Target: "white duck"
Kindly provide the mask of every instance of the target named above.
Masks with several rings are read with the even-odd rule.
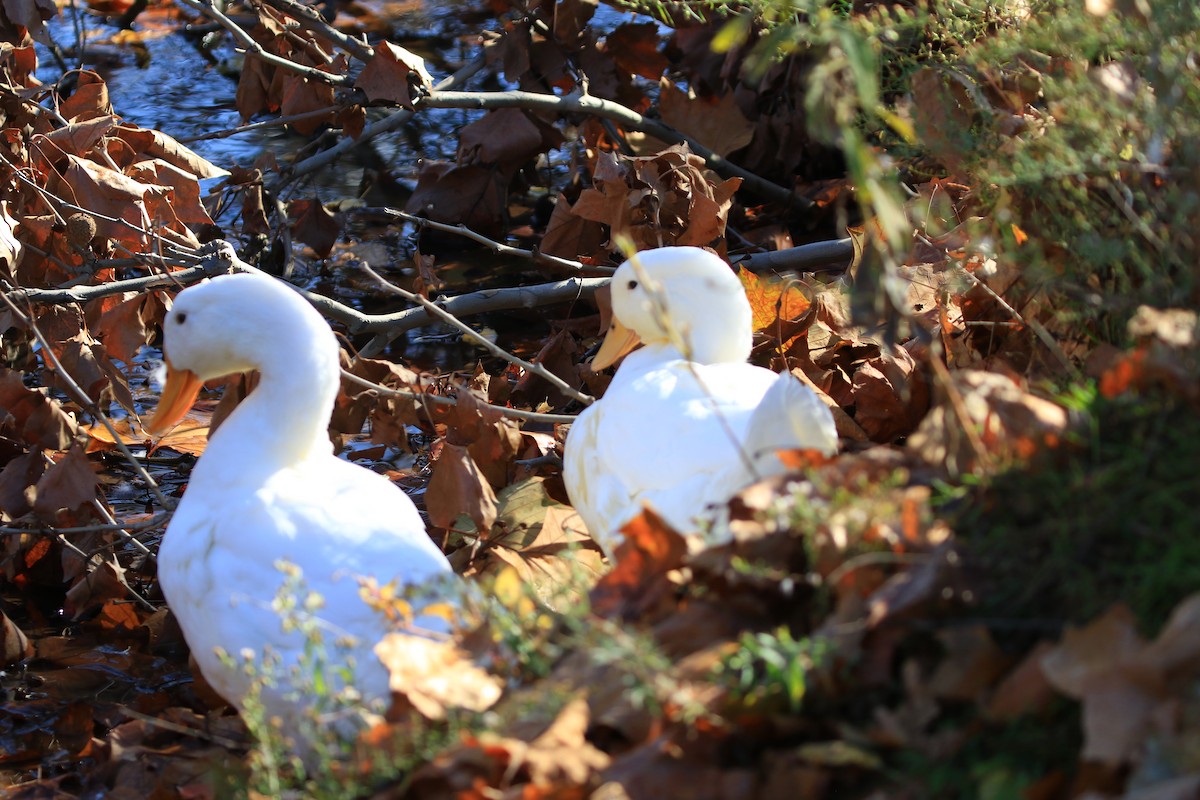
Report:
[[[164,322],[167,381],[149,432],[160,434],[177,423],[190,407],[204,381],[253,368],[261,374],[258,385],[211,437],[168,527],[157,558],[160,586],[208,683],[240,710],[252,684],[246,674],[217,657],[220,649],[239,661],[248,650],[261,657],[267,647],[278,656],[285,671],[296,664],[306,644],[301,633],[284,631],[272,603],[285,580],[276,563],[282,559],[300,567],[305,588],[324,597],[324,606],[317,611],[330,653],[354,660],[354,686],[368,705],[388,698],[388,675],[372,649],[388,630],[383,618],[360,598],[358,576],[416,584],[450,573],[448,561],[429,538],[413,502],[386,478],[336,457],[326,431],[340,381],[337,339],[320,315],[292,289],[264,275],[238,274],[214,279],[180,292]],[[268,714],[292,720],[303,705],[287,698],[291,688],[284,684],[261,695]],[[421,626],[446,629],[444,620],[419,619]]]
[[[695,247],[667,247],[639,253],[616,270],[611,283],[613,324],[591,366],[604,369],[641,342],[646,346],[627,356],[601,399],[582,412],[571,428],[564,446],[564,479],[568,494],[587,527],[608,551],[619,541],[619,530],[648,504],[679,532],[694,531],[711,506],[723,504],[736,492],[757,479],[785,471],[775,451],[794,448],[814,449],[830,454],[838,447],[833,415],[811,389],[792,376],[748,364],[752,343],[752,313],[742,286],[729,266],[715,255]]]

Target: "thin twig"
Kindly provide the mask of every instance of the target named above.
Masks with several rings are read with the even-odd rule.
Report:
[[[1026,319],[1003,298],[990,287],[976,276],[959,265],[957,270],[989,295],[1019,323],[1029,328],[1067,371],[1071,375],[1076,378],[1080,377],[1079,371],[1062,350],[1047,329],[1039,321],[1032,319]]]
[[[300,27],[324,38],[338,46],[363,62],[369,61],[374,55],[373,48],[361,41],[338,30],[325,21],[315,9],[292,0],[260,0],[265,4],[285,13],[293,18]]]
[[[244,133],[264,129],[279,127],[312,118],[328,116],[345,108],[345,104],[335,104],[301,113],[278,117],[262,121],[240,125],[233,128],[187,137],[178,138],[177,141],[184,144],[217,139],[227,138]]]
[[[566,396],[588,405],[595,402],[595,398],[576,389],[542,365],[526,361],[506,351],[461,321],[456,317],[423,296],[404,289],[388,281],[364,262],[361,267],[384,288],[412,303],[418,304],[429,313],[449,325],[474,338],[482,347],[498,357],[544,379]]]
[[[332,163],[356,147],[371,141],[375,138],[399,128],[412,119],[413,112],[406,109],[401,109],[380,120],[367,124],[357,139],[345,137],[335,145],[288,168],[281,169],[274,186],[291,179],[298,178],[318,170]],[[486,64],[486,58],[481,54],[453,74],[434,85],[437,90],[448,90],[465,82],[481,70]]]
[[[370,381],[347,371],[342,369],[342,378],[376,392],[381,396],[397,397],[441,405],[454,405],[458,402],[453,398],[430,394],[389,388]],[[534,412],[499,406],[478,400],[478,404],[505,416],[530,422],[551,423],[571,423],[576,419],[576,415]],[[466,388],[459,391],[468,391]]]
[[[256,57],[274,66],[296,73],[314,81],[348,89],[354,85],[354,79],[348,75],[338,75],[300,64],[296,62],[267,52],[235,21],[216,8],[213,3],[200,0],[179,0],[185,5],[214,19],[234,37],[244,48],[247,56]]]
[[[804,209],[812,208],[812,202],[787,188],[771,182],[728,161],[715,152],[663,123],[645,116],[615,102],[577,92],[562,96],[513,90],[496,92],[458,92],[436,90],[414,102],[420,107],[478,109],[518,108],[553,112],[559,114],[582,113],[613,120],[630,129],[647,133],[669,144],[687,143],[692,152],[704,159],[708,167],[724,177],[740,177],[743,181],[743,188],[765,199]]]
[[[143,543],[131,534],[125,527],[120,525],[108,510],[98,498],[93,497],[91,502],[93,507],[102,518],[105,519],[108,525],[113,526],[112,530],[122,535],[126,540],[145,555],[152,555],[150,549]]]

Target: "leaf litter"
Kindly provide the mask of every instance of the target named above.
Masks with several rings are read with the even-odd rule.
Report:
[[[1031,546],[1000,520],[1025,527],[1068,494],[1054,480],[1099,485],[1123,464],[1111,453],[1123,425],[1152,460],[1163,492],[1140,498],[1170,511],[1194,446],[1147,426],[1148,408],[1182,429],[1200,397],[1196,312],[1184,300],[1134,307],[1112,337],[1072,323],[1072,308],[998,242],[1010,240],[1026,256],[1040,242],[1061,262],[1078,257],[1039,232],[1036,203],[1014,190],[999,209],[980,200],[989,187],[961,132],[1002,109],[1011,127],[993,144],[1012,156],[1023,143],[1045,141],[1051,123],[1067,124],[1044,95],[1074,69],[1124,104],[1139,102],[1143,78],[1132,63],[1044,64],[1027,52],[1002,68],[921,66],[892,128],[910,126],[924,147],[903,211],[912,233],[895,263],[880,265],[880,220],[846,228],[848,199],[862,191],[808,115],[821,98],[795,91],[810,70],[828,68],[812,50],[774,62],[753,80],[748,43],[711,51],[720,25],[676,26],[662,48],[658,26],[626,21],[602,38],[589,25],[597,6],[573,1],[506,18],[487,34],[486,59],[522,90],[577,88],[582,77],[595,95],[643,113],[652,106],[675,129],[751,171],[788,181],[799,197],[816,198],[814,224],[834,238],[848,233],[858,248],[844,274],[802,274],[798,279],[739,273],[755,317],[755,359],[811,384],[834,410],[845,451],[830,461],[803,452],[784,454],[790,474],[742,488],[717,522],[730,530],[727,545],[701,550],[649,510],[631,521],[608,563],[567,502],[555,461],[564,433],[545,424],[519,425],[494,407],[575,412],[579,407],[544,380],[489,356],[424,368],[379,357],[345,320],[346,372],[405,395],[382,393],[345,380],[330,430],[339,445],[370,439],[390,474],[412,489],[431,525],[431,535],[478,582],[484,610],[455,643],[394,634],[378,646],[398,691],[388,716],[366,733],[359,750],[389,753],[407,764],[404,776],[380,782],[362,796],[423,797],[947,797],[937,781],[984,796],[1191,798],[1196,791],[1197,577],[1185,559],[1150,561],[1136,549],[1137,569],[1170,573],[1163,595],[1146,599],[1127,577],[1068,596],[1087,605],[1054,606],[1095,567],[1106,580],[1121,561],[1077,566],[1090,546],[1101,555],[1130,545],[1076,529],[1041,535]],[[37,35],[52,9],[40,3],[5,7],[7,100],[1,98],[13,162],[34,184],[13,178],[0,207],[0,261],[13,306],[5,309],[4,372],[0,373],[1,760],[12,797],[220,797],[214,774],[245,774],[253,745],[242,723],[189,669],[185,643],[156,590],[153,551],[165,520],[155,516],[157,499],[117,446],[131,449],[169,496],[182,490],[209,429],[250,389],[252,378],[230,380],[219,407],[210,393],[188,423],[149,447],[136,418],[154,400],[145,383],[143,348],[155,343],[173,288],[130,289],[86,300],[29,301],[85,278],[95,287],[127,276],[116,259],[129,252],[188,251],[218,235],[266,238],[291,270],[343,255],[348,217],[312,196],[276,208],[271,164],[219,167],[162,133],[113,114],[104,77],[81,70],[56,119],[26,107],[40,90],[30,35]],[[748,192],[687,143],[668,145],[626,123],[493,107],[459,130],[454,161],[428,161],[415,171],[406,210],[498,238],[520,224],[542,253],[578,261],[586,270],[611,264],[623,236],[638,248],[691,243],[725,254],[749,242],[788,244],[810,233],[784,210]],[[300,115],[287,124],[301,136],[332,124],[357,137],[369,103],[418,110],[439,64],[385,38],[352,81],[347,48],[273,4],[251,8],[251,39],[275,56],[331,78],[248,56],[234,100],[241,115]],[[599,395],[606,379],[584,368],[609,310],[601,296],[513,315],[535,333],[513,345],[571,385]],[[414,232],[414,289],[433,298],[475,287],[454,270],[466,257],[425,230]],[[548,267],[525,263],[487,278],[500,286],[550,277]],[[1091,395],[1063,392],[1063,364],[1093,380]],[[1113,19],[1143,12],[1087,3],[1091,15]],[[369,9],[352,26],[391,32]],[[1015,553],[996,554],[988,539],[1011,537]],[[538,183],[547,163],[572,180]],[[387,464],[388,453],[411,453],[411,469]],[[980,751],[1009,745],[1014,756],[989,760]],[[68,216],[49,198],[66,199],[85,211]],[[1010,742],[1052,740],[1041,753]],[[69,375],[92,406],[65,392]],[[569,168],[551,153],[576,146]]]

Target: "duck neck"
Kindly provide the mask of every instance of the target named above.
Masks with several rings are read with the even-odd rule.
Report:
[[[240,484],[246,483],[248,471],[265,476],[315,457],[328,456],[333,452],[327,431],[338,387],[338,363],[335,355],[331,360],[325,352],[305,351],[288,360],[264,359],[258,384],[212,435],[205,454],[193,474],[193,479],[235,480]],[[211,476],[201,470],[208,463],[224,473]],[[228,464],[236,464],[236,470],[229,470]]]

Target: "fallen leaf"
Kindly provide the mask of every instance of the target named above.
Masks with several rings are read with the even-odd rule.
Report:
[[[445,443],[435,465],[426,493],[426,504],[432,525],[442,528],[451,528],[458,517],[464,514],[472,520],[480,536],[488,536],[497,517],[497,500],[492,488],[470,455],[466,446]]]
[[[412,98],[416,93],[415,87],[431,88],[433,81],[424,64],[424,59],[399,46],[385,40],[374,45],[374,53],[353,85],[363,91],[371,102],[390,102],[410,110],[414,108]]]
[[[720,155],[724,156],[745,146],[752,141],[755,127],[742,113],[731,91],[717,100],[691,95],[676,87],[672,81],[664,77],[660,82],[660,110],[664,122]]]
[[[752,310],[753,328],[756,332],[763,331],[773,333],[770,328],[778,322],[796,319],[806,312],[812,304],[809,298],[805,293],[803,285],[796,280],[763,278],[748,270],[743,269],[738,271],[738,277],[744,288]],[[787,343],[782,341],[780,347],[786,347]]]
[[[502,682],[475,664],[466,652],[450,641],[439,641],[419,635],[396,632],[386,635],[373,650],[390,673],[389,686],[394,694],[402,696],[427,719],[443,719],[448,709],[457,708],[480,712],[493,706],[502,693]]]
[[[928,414],[908,440],[909,449],[929,463],[957,473],[969,473],[1018,460],[1025,460],[1046,449],[1057,447],[1064,442],[1073,421],[1066,408],[1023,391],[1015,380],[998,373],[961,369],[953,373],[940,401]],[[974,439],[964,426],[969,426]]]
[[[34,649],[23,632],[7,615],[0,611],[0,667],[10,667],[33,655]]]
[[[293,201],[288,206],[288,215],[295,220],[291,223],[293,235],[297,240],[310,246],[319,258],[325,258],[331,253],[341,232],[341,225],[336,217],[328,211],[320,201],[315,199],[302,199]]]

